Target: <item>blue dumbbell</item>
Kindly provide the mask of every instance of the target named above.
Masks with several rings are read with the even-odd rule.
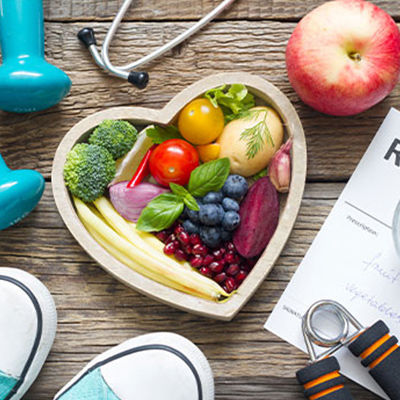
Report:
[[[44,190],[45,184],[43,176],[38,172],[31,170],[12,170],[8,168],[0,154],[0,231],[18,222],[32,211],[40,200]]]
[[[69,91],[71,86],[71,82],[68,76],[61,70],[45,61],[44,56],[44,28],[42,0],[0,0],[0,44],[2,53],[3,63],[0,69],[0,109],[7,111],[24,113],[46,109],[60,102]]]

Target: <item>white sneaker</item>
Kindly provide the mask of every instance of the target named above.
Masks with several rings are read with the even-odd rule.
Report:
[[[0,268],[0,400],[19,400],[29,388],[39,373],[47,357],[54,340],[57,321],[56,309],[51,295],[45,286],[33,276],[21,270],[9,268]]]
[[[93,360],[55,396],[55,400],[183,400],[214,400],[214,384],[212,372],[208,362],[203,353],[193,343],[181,336],[171,333],[153,333],[131,339],[113,348],[98,356]]]

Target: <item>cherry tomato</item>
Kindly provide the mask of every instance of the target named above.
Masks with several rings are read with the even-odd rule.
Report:
[[[184,185],[188,183],[192,170],[196,168],[199,164],[199,157],[195,148],[189,143],[180,139],[170,139],[157,146],[151,155],[149,162],[150,171],[155,180],[160,184],[168,187],[171,182],[182,185]]]
[[[224,128],[224,116],[220,107],[214,107],[212,103],[207,99],[203,98],[199,98],[189,103],[181,112],[178,119],[178,128],[183,137],[191,143],[198,145],[202,145],[210,143],[220,136]]]

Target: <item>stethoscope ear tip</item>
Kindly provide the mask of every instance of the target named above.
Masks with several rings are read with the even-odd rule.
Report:
[[[77,36],[80,41],[88,48],[92,45],[96,45],[96,42],[94,30],[91,28],[85,27],[78,32]]]
[[[149,74],[146,72],[131,71],[129,74],[128,78],[128,82],[129,82],[135,86],[140,89],[145,89],[149,81]]]

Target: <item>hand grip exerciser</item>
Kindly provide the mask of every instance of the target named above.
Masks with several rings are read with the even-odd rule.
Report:
[[[58,103],[69,91],[71,84],[69,77],[61,70],[45,61],[44,56],[44,28],[42,0],[0,0],[0,41],[3,63],[0,67],[0,109],[13,112],[30,112],[45,109]]]
[[[380,321],[368,328],[364,328],[343,306],[333,300],[323,300],[312,305],[304,316],[302,323],[303,333],[307,349],[310,355],[311,365],[297,372],[297,379],[304,388],[305,396],[310,400],[353,400],[352,395],[344,385],[344,378],[339,374],[340,366],[333,354],[342,347],[347,346],[354,355],[361,358],[361,364],[369,369],[370,374],[392,400],[400,400],[400,349],[397,338],[389,334],[389,329],[384,322]],[[321,314],[335,319],[339,330],[332,338],[321,333],[321,329],[315,326],[315,320],[321,319]],[[328,348],[325,352],[317,356],[313,345]],[[350,334],[350,324],[355,328],[355,332]]]
[[[0,231],[16,223],[27,215],[35,208],[43,193],[45,185],[44,179],[40,173],[32,170],[10,170],[0,155]]]

